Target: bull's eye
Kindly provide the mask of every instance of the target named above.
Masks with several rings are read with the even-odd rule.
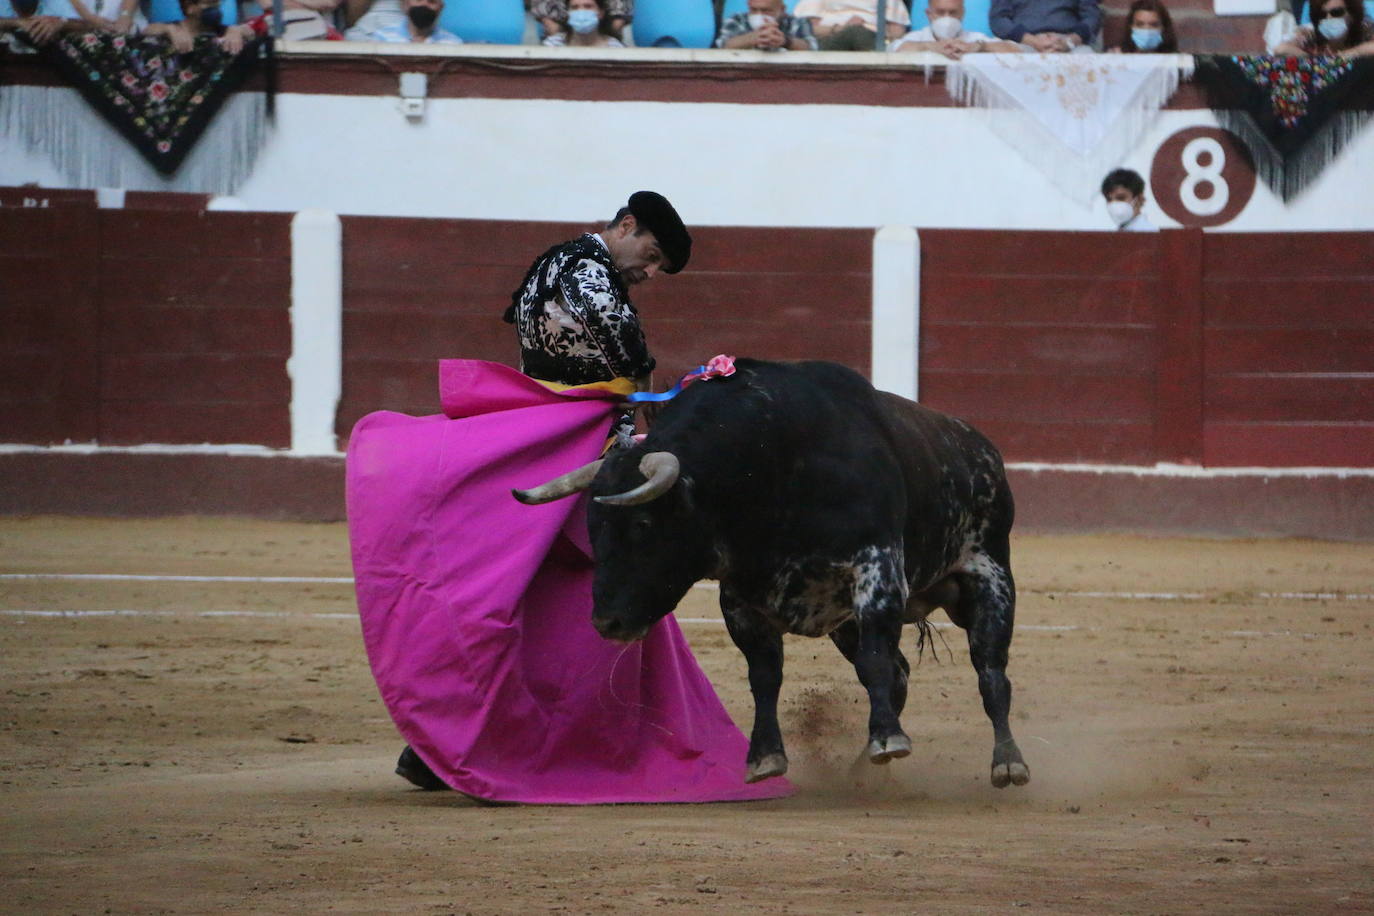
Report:
[[[652,529],[653,525],[653,519],[649,516],[645,515],[635,519],[635,526],[637,531],[646,532]]]

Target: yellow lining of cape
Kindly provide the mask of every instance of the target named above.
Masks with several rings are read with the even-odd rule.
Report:
[[[618,377],[608,381],[578,384],[566,384],[535,378],[534,380],[552,391],[559,392],[577,389],[589,389],[602,390],[622,396],[627,396],[637,390],[635,383],[632,379],[625,377]]]

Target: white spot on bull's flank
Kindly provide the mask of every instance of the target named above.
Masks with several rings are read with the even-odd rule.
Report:
[[[901,554],[899,549],[870,546],[861,549],[851,557],[843,559],[811,557],[789,561],[777,574],[767,597],[768,610],[787,631],[800,635],[824,636],[856,614],[872,613],[891,603],[900,609],[906,603],[907,585],[902,574]]]

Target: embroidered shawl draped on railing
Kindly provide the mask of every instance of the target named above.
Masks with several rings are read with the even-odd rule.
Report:
[[[47,158],[77,186],[101,186],[231,193],[246,179],[266,136],[269,98],[261,92],[234,94],[270,52],[270,39],[257,39],[237,55],[226,53],[212,37],[198,37],[191,51],[177,54],[165,39],[92,32],[61,39],[43,50],[43,54],[86,100],[80,101],[67,89],[37,86],[0,86],[0,130]],[[127,145],[112,138],[113,127],[155,171],[155,175],[129,154]],[[208,150],[196,146],[214,120]]]
[[[1311,184],[1370,119],[1374,102],[1374,58],[1242,56],[1198,57],[1195,77],[1219,122],[1247,143],[1259,177],[1286,203]]]
[[[947,66],[946,89],[956,101],[988,110],[988,126],[1070,197],[1087,200],[1096,194],[1103,174],[1120,165],[1192,68],[1192,57],[1184,55],[973,54]]]

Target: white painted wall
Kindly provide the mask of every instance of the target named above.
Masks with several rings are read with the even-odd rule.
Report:
[[[401,115],[397,98],[286,94],[279,96],[277,128],[237,196],[247,209],[285,211],[319,208],[347,214],[584,221],[606,218],[634,189],[654,188],[670,196],[689,224],[708,225],[1105,229],[1110,226],[1096,189],[1101,175],[1085,175],[1082,198],[1065,197],[983,124],[979,112],[957,108],[584,102],[556,100],[430,99],[426,118],[418,123]],[[1304,195],[1286,207],[1261,184],[1245,211],[1224,229],[1242,231],[1374,228],[1374,128],[1368,128]],[[1208,110],[1165,111],[1124,164],[1147,175],[1154,150],[1170,134],[1186,127],[1217,124]],[[49,164],[0,139],[0,184],[65,185]],[[1176,225],[1151,203],[1148,215],[1161,228]]]

